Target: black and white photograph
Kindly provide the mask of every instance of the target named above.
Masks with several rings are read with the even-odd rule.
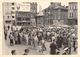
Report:
[[[44,1],[44,3],[34,2],[3,2],[2,4],[3,20],[3,33],[4,47],[2,48],[5,48],[3,54],[4,55],[77,55],[78,53],[78,30],[77,32],[78,28],[78,2],[66,2],[65,0],[65,3],[61,2],[57,2],[53,1],[48,2]]]

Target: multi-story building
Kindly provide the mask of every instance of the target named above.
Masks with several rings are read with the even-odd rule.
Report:
[[[77,23],[77,15],[78,17],[77,12],[77,8],[78,10],[77,6],[77,2],[69,2],[68,13],[68,24],[71,25],[76,25]]]
[[[36,27],[35,16],[36,14],[37,16],[37,3],[31,2],[33,3],[28,2],[24,2],[19,5],[20,6],[20,10],[19,8],[18,12],[16,12],[16,15],[17,25],[21,26],[29,26],[29,24],[30,22],[30,26],[34,27],[35,25]],[[18,18],[19,17],[20,17],[22,21],[17,20]],[[23,20],[24,21],[26,22],[24,24]],[[24,19],[25,19],[26,20],[24,20]],[[27,20],[28,19],[30,20]],[[19,21],[19,22],[18,23],[18,21]],[[20,24],[21,24],[22,25],[20,25]]]
[[[37,3],[35,2],[36,3],[32,2],[33,3],[29,2],[24,2],[20,3],[14,2],[5,2],[1,5],[3,5],[3,11],[4,25],[8,27],[9,27],[16,23],[15,19],[16,21],[16,11],[17,11],[20,12],[18,11],[22,12],[32,12],[34,16],[36,13],[37,15]],[[21,14],[22,14],[22,13],[21,12]],[[23,14],[24,14],[25,13],[23,13]]]
[[[3,18],[4,22],[3,20],[5,26],[9,28],[9,26],[10,28],[15,19],[15,11],[19,10],[16,8],[18,8],[17,5],[19,4],[12,2],[13,3],[9,2],[4,2],[3,4],[2,2],[3,10]]]
[[[52,25],[50,26],[55,25],[61,25],[65,24],[65,20],[68,19],[68,8],[67,10],[66,6],[62,6],[61,3],[57,2],[55,3],[51,2],[50,6],[48,8],[44,9],[45,21],[45,25],[50,25],[48,26]]]
[[[16,25],[20,26],[31,27],[32,26],[31,22],[32,24],[31,19],[34,18],[32,13],[30,12],[17,11],[16,14]]]

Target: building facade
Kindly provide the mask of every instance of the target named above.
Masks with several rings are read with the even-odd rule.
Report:
[[[16,21],[15,22],[16,18],[16,11],[20,12],[18,11],[22,12],[32,12],[35,16],[37,13],[37,3],[35,2],[36,3],[32,2],[24,2],[20,3],[14,2],[4,2],[3,4],[2,2],[3,10],[3,16],[4,22],[4,26],[8,27],[12,27],[10,26],[15,25]],[[21,14],[22,14],[22,13],[21,12]],[[24,14],[25,13],[23,13],[23,14]]]
[[[36,25],[39,29],[40,28],[44,26],[44,16],[42,15],[40,16],[36,16]]]
[[[48,8],[44,9],[45,21],[45,25],[49,25],[50,26],[55,25],[59,25],[57,24],[61,25],[65,24],[65,20],[69,19],[68,18],[68,8],[67,10],[66,6],[62,6],[61,3],[55,2],[57,3],[51,2],[50,6]]]
[[[3,19],[4,21],[3,22],[5,27],[11,27],[11,26],[15,19],[15,12],[18,10],[17,7],[18,4],[13,2],[12,3],[10,2],[4,2],[3,4],[2,2],[3,12]]]
[[[76,25],[78,20],[77,19],[78,14],[77,11],[78,10],[77,6],[77,2],[71,2],[69,3],[68,14],[68,24],[71,25]]]
[[[16,25],[18,26],[31,27],[32,26],[32,22],[31,19],[34,19],[33,13],[32,12],[28,12],[18,11],[16,13]]]

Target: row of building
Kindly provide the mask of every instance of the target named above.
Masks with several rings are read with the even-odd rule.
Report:
[[[37,5],[39,5],[35,2],[25,2],[21,3],[13,2],[5,2],[1,5],[3,5],[3,12],[4,26],[7,27],[11,27],[13,25],[17,26],[32,27],[41,27],[48,26],[52,26],[56,25],[57,26],[64,25],[68,24],[66,25],[77,25],[77,2],[69,2],[69,6],[62,6],[60,2],[51,2],[51,3],[48,7],[44,9],[40,12],[37,12]]]
[[[50,6],[43,10],[43,14],[41,14],[41,15],[37,16],[37,20],[38,22],[37,22],[37,26],[39,26],[39,25],[42,26],[43,23],[43,26],[54,26],[55,24],[56,26],[61,26],[61,25],[77,25],[77,17],[78,15],[77,15],[77,10],[79,9],[77,8],[77,2],[69,2],[69,6],[62,6],[60,2],[56,2],[56,3],[55,2],[51,2],[51,4],[49,5]],[[42,19],[42,21],[41,20]],[[43,22],[42,22],[43,21]],[[41,22],[41,23],[40,23]],[[40,25],[41,24],[41,25]]]
[[[35,20],[35,16],[37,15],[37,3],[33,2],[32,3],[30,2],[16,3],[18,2],[5,2],[2,4],[3,8],[3,17],[4,21],[3,22],[5,27],[10,27],[14,25],[17,26],[28,26],[28,27],[33,25],[31,25],[33,21],[35,23],[33,20]]]

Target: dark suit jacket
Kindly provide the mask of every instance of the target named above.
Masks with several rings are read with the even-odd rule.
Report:
[[[56,54],[56,51],[57,47],[55,43],[51,43],[50,46],[50,54]]]

